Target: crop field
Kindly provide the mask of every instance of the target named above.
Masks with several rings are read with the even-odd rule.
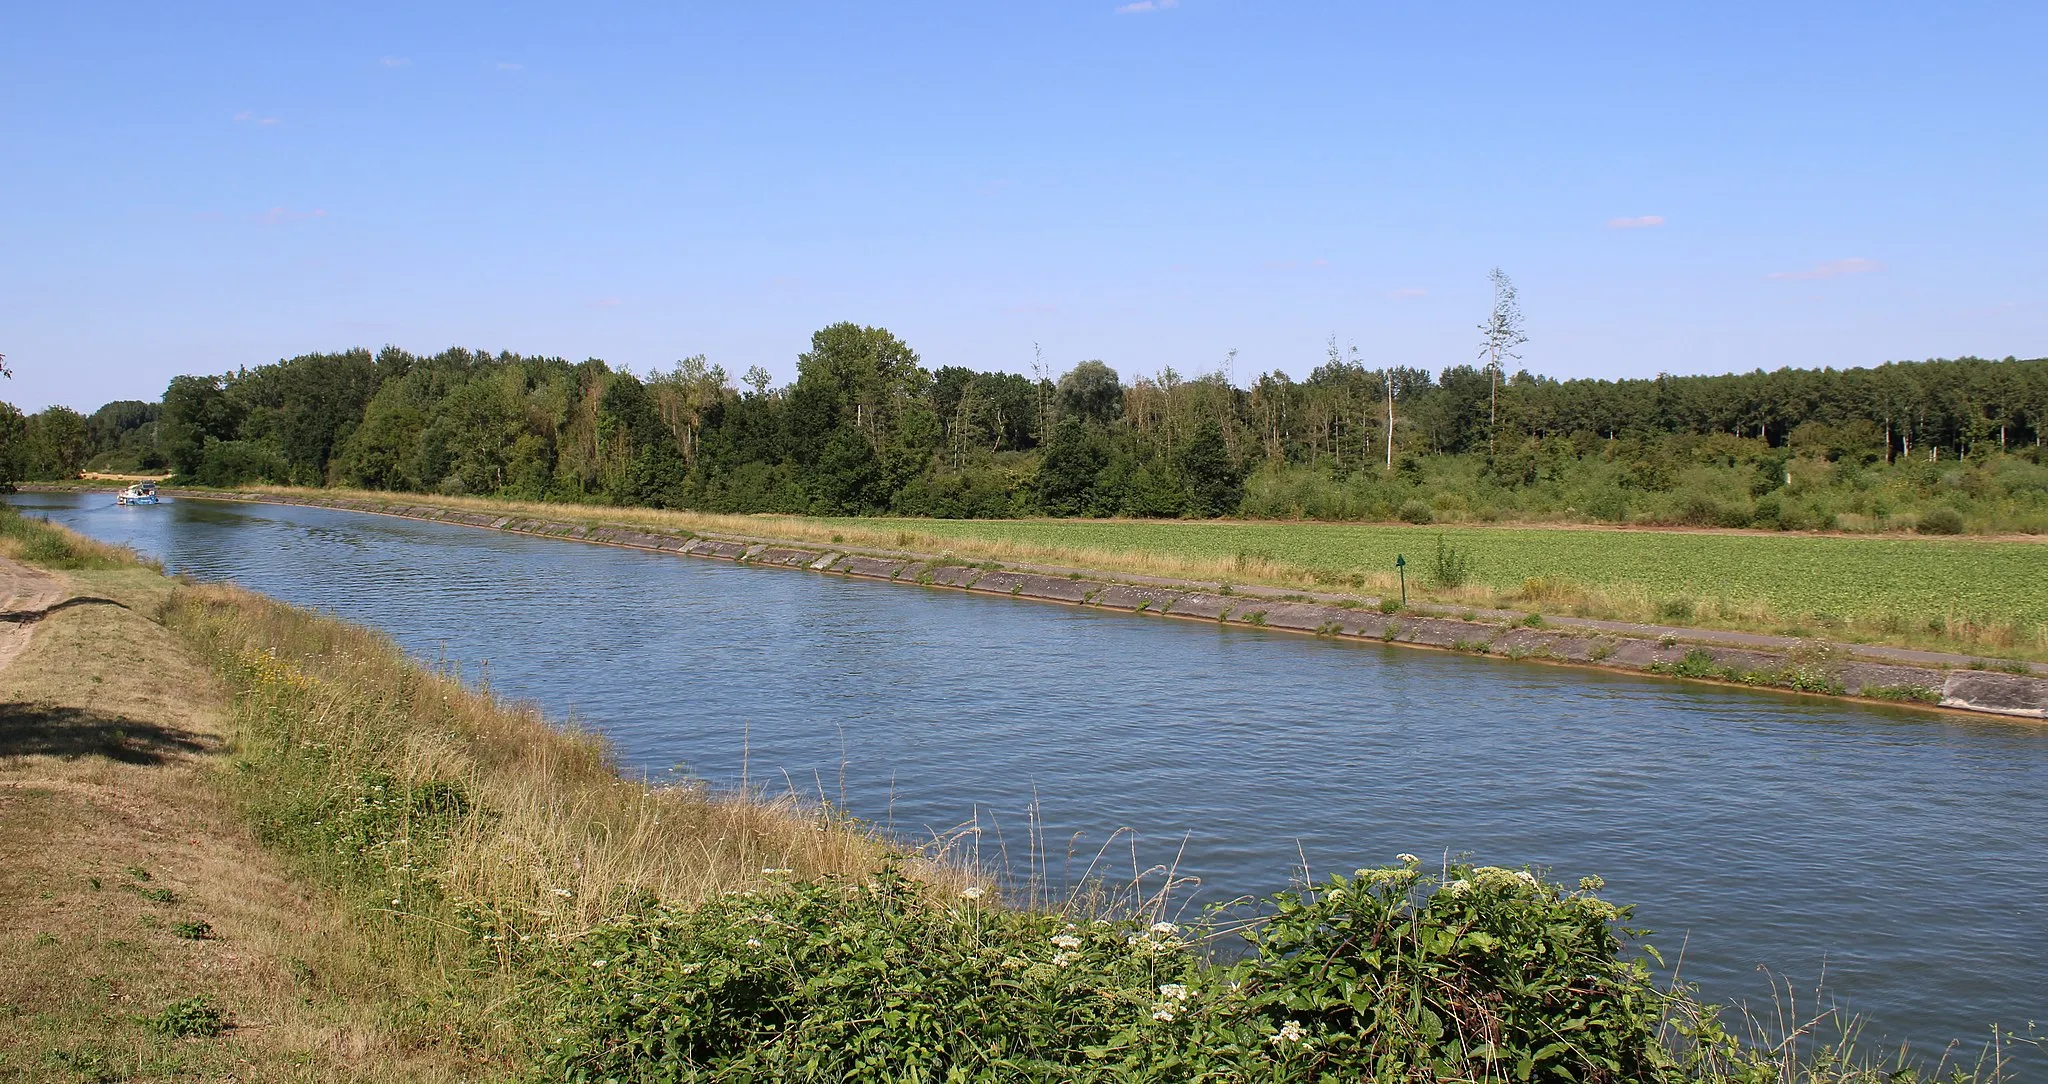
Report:
[[[967,543],[1007,542],[1046,552],[1107,551],[1182,559],[1191,566],[1279,565],[1329,574],[1333,583],[1358,573],[1377,583],[1393,573],[1396,555],[1407,557],[1411,585],[1425,586],[1438,538],[1472,556],[1471,583],[1510,595],[1538,577],[1665,598],[1721,601],[1731,608],[1762,606],[1784,620],[1895,615],[1904,621],[1956,614],[1983,622],[2048,623],[2048,545],[2035,542],[1621,530],[1163,521],[958,521],[870,519],[852,523]]]

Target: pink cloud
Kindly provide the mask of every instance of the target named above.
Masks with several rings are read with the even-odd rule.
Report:
[[[269,225],[274,225],[327,217],[327,212],[323,209],[316,209],[309,211],[293,211],[283,207],[273,207],[254,217],[256,221]]]
[[[602,310],[620,306],[621,300],[616,297],[606,297],[594,300],[588,303],[589,308]]]
[[[245,110],[234,115],[234,120],[239,123],[254,123],[260,126],[274,126],[280,123],[279,118],[275,117],[261,117],[250,111]]]
[[[411,67],[413,63],[410,58],[386,55],[380,59],[380,64],[387,68],[402,68]]]
[[[1774,280],[1802,281],[1824,279],[1847,275],[1874,272],[1882,269],[1882,264],[1876,261],[1859,257],[1830,261],[1806,270],[1772,272],[1767,277]]]
[[[1177,8],[1180,0],[1135,0],[1135,2],[1123,4],[1114,9],[1117,14],[1137,14],[1157,12]]]
[[[1657,227],[1665,224],[1665,218],[1660,215],[1640,215],[1642,216],[1612,218],[1606,223],[1609,229],[1636,229]]]

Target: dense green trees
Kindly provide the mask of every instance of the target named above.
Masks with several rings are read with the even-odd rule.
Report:
[[[1275,371],[1237,388],[1218,373],[1188,379],[1171,368],[1127,381],[1103,361],[1082,361],[1056,380],[946,366],[933,369],[887,330],[842,322],[818,331],[782,389],[752,369],[744,391],[700,355],[643,378],[598,362],[455,349],[424,357],[393,348],[308,355],[218,376],[178,376],[158,404],[110,403],[88,419],[58,407],[27,418],[0,413],[0,464],[15,477],[58,477],[90,464],[124,470],[162,465],[206,484],[264,481],[685,507],[716,511],[955,516],[1061,515],[1382,517],[1421,501],[1439,518],[1545,518],[1791,526],[1906,523],[1935,508],[1962,509],[1973,528],[2048,529],[2048,493],[2039,448],[2048,417],[2048,361],[1958,359],[1843,371],[1782,369],[1724,376],[1557,381],[1494,365],[1371,369],[1337,348],[1303,380]]]

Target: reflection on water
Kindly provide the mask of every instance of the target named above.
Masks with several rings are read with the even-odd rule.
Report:
[[[1870,1034],[1933,1044],[2040,1017],[2047,983],[2048,729],[1102,612],[552,541],[357,513],[181,500],[158,508],[115,508],[107,495],[22,494],[14,502],[101,538],[131,543],[181,572],[222,579],[384,629],[422,657],[487,668],[492,686],[608,734],[628,769],[793,787],[920,838],[979,823],[982,856],[1023,868],[1034,801],[1054,883],[1084,868],[1118,827],[1137,829],[1137,856],[1120,840],[1117,868],[1174,860],[1202,883],[1194,904],[1284,888],[1304,860],[1318,874],[1415,852],[1548,867],[1564,881],[1598,872],[1672,958],[1715,999],[1767,995],[1766,966],[1809,989],[1821,971],[1846,1008],[1871,1014]]]

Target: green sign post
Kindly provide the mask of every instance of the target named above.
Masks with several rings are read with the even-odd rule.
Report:
[[[1401,592],[1401,604],[1404,609],[1407,604],[1407,599],[1405,577],[1405,559],[1403,555],[1397,554],[1396,563],[1397,570],[1400,574]]]

